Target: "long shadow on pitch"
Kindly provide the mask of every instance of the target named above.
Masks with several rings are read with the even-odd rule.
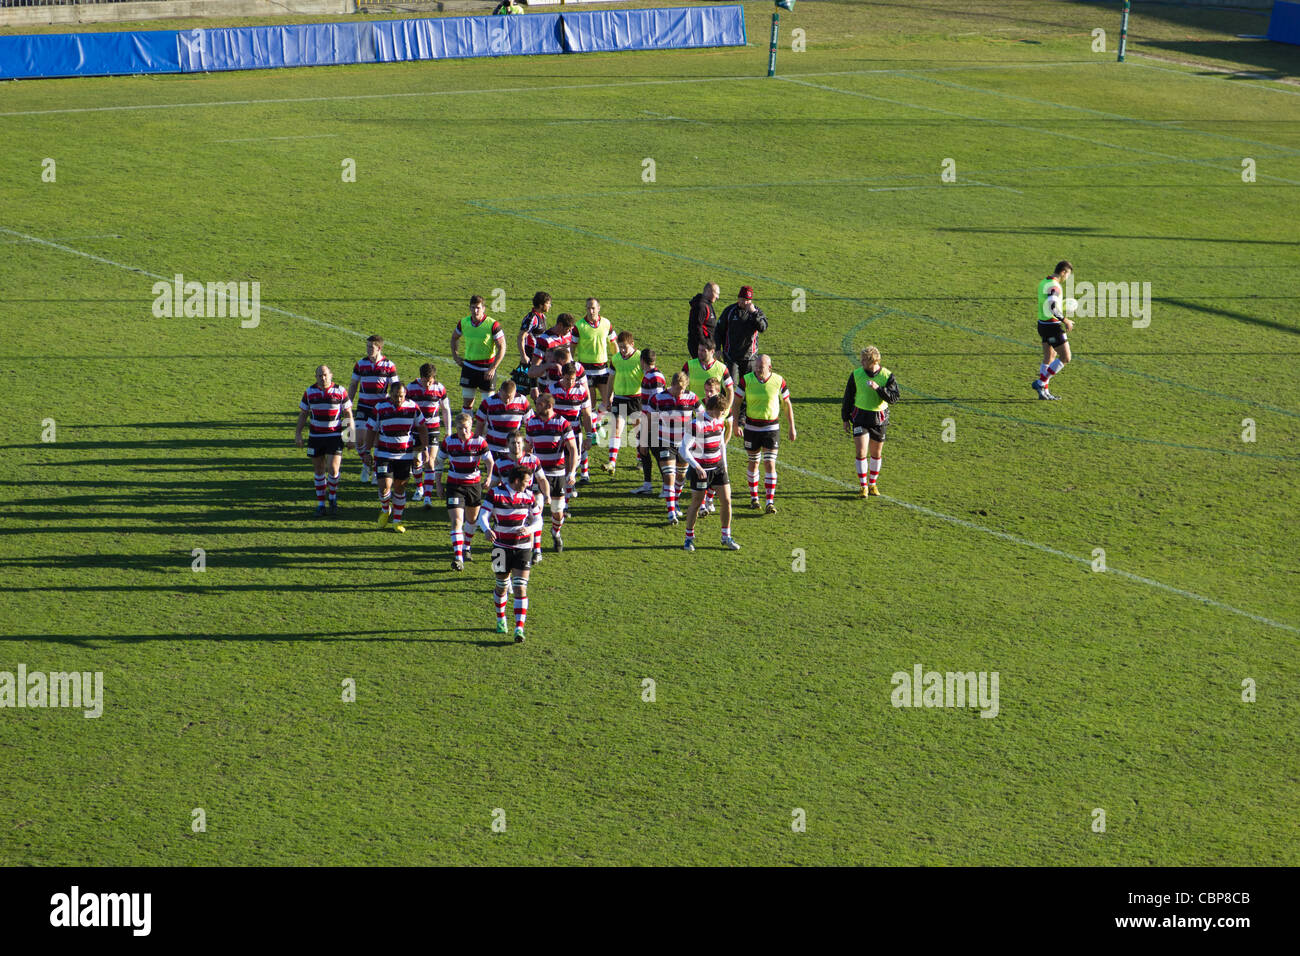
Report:
[[[514,640],[491,640],[467,638],[444,638],[412,636],[411,632],[403,632],[401,636],[393,636],[391,631],[349,631],[343,632],[287,633],[231,633],[100,635],[66,635],[32,634],[0,635],[0,641],[25,641],[37,643],[58,643],[89,647],[88,642],[112,642],[127,643],[149,641],[265,641],[269,642],[288,641],[376,642],[389,643],[457,643],[488,647],[514,646]],[[469,633],[472,629],[450,628],[426,628],[417,633],[436,633],[440,632]],[[480,628],[485,632],[493,632],[492,628]]]

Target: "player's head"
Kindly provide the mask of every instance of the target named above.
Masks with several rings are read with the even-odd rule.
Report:
[[[707,301],[711,302],[716,301],[720,294],[720,287],[717,283],[709,282],[704,286],[703,293]]]
[[[640,359],[642,367],[647,371],[654,368],[657,360],[657,354],[655,350],[650,348],[646,348],[641,351],[641,357]]]
[[[508,402],[516,393],[517,388],[515,382],[511,379],[507,378],[498,389],[498,395]]]
[[[332,382],[332,370],[326,365],[321,365],[316,368],[315,375],[316,384],[323,389],[329,387]]]
[[[524,489],[528,481],[528,475],[523,469],[515,468],[511,470],[508,479],[508,486],[516,493],[521,493]]]
[[[470,301],[471,314],[475,320],[481,319],[486,313],[484,298],[480,295],[472,295]]]
[[[390,400],[395,404],[399,405],[405,400],[406,394],[406,386],[399,381],[390,384],[387,394]]]
[[[588,317],[593,318],[597,317],[599,315],[600,305],[599,301],[594,297],[586,299],[586,313]]]
[[[561,366],[570,362],[572,355],[570,348],[564,345],[559,345],[554,350],[554,361]]]
[[[689,382],[689,377],[685,371],[679,371],[673,375],[668,389],[675,395],[679,394],[685,389]]]
[[[507,447],[512,458],[517,461],[522,457],[525,452],[525,446],[526,438],[525,433],[521,428],[516,428],[507,434]]]
[[[562,313],[557,318],[556,323],[556,327],[560,334],[562,334],[575,326],[575,319],[573,315],[569,313]]]
[[[552,302],[552,298],[550,294],[543,291],[537,291],[533,297],[532,304],[534,311],[543,314],[549,310]]]
[[[754,295],[752,286],[745,285],[740,288],[737,301],[739,305],[743,306],[752,303]]]
[[[755,364],[755,372],[761,377],[766,377],[771,371],[771,359],[769,355],[765,354],[760,354],[757,358]]]
[[[560,382],[566,389],[570,389],[576,384],[577,368],[575,362],[569,361],[560,366]]]
[[[473,425],[473,416],[466,412],[462,412],[456,415],[453,424],[454,433],[463,440],[467,440],[471,436]]]
[[[697,355],[702,364],[711,364],[716,352],[716,347],[713,341],[706,336],[701,339],[697,348]]]
[[[549,418],[554,408],[554,398],[552,394],[543,390],[539,394],[536,400],[536,410],[538,417],[544,419]]]
[[[422,382],[431,383],[436,380],[436,366],[432,363],[423,363],[419,369],[419,378]]]
[[[704,391],[706,397],[721,394],[721,383],[719,379],[711,377],[705,380]]]
[[[707,397],[705,403],[705,408],[710,416],[716,418],[723,408],[723,397],[716,393]]]
[[[625,358],[630,356],[635,349],[634,335],[630,331],[624,330],[617,335],[617,344],[621,355]]]
[[[860,351],[860,358],[862,366],[865,371],[872,372],[880,366],[880,351],[874,346],[867,346]]]
[[[1062,260],[1056,265],[1053,275],[1059,279],[1063,279],[1073,272],[1073,265],[1067,260]]]
[[[367,338],[367,357],[373,361],[378,359],[381,355],[384,342],[382,336],[376,335],[372,335]]]

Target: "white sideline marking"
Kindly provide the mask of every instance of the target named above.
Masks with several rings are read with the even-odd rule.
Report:
[[[33,243],[75,255],[102,264],[162,281],[171,282],[174,277],[156,274],[141,268],[121,263],[49,240],[29,235],[0,226],[0,232],[17,238],[15,241]],[[266,311],[297,319],[316,326],[363,339],[369,338],[367,334],[287,310],[264,304],[259,307]],[[451,361],[439,355],[407,347],[385,339],[385,347],[394,349],[414,355],[433,358],[442,361]],[[224,290],[219,290],[223,298],[229,300]]]
[[[0,112],[0,117],[8,117],[76,113],[232,106],[445,96],[529,93],[583,89],[599,89],[625,87],[743,81],[758,81],[768,78],[760,76],[717,76],[595,83],[460,90],[440,90],[396,93],[354,94],[310,97],[251,99],[247,100],[145,104]],[[1005,64],[983,66],[918,68],[912,72],[941,72],[966,70],[1093,65],[1099,60],[1037,63]],[[879,74],[894,73],[894,69],[822,72],[790,75],[814,77]]]
[[[1129,63],[1133,66],[1181,75],[1188,78],[1197,79],[1210,79],[1212,78],[1190,70],[1182,70],[1145,63]],[[1249,88],[1296,96],[1300,96],[1300,91],[1291,90],[1273,86],[1264,86],[1251,83]],[[1207,64],[1195,64],[1194,69],[1208,70],[1217,74],[1228,76],[1239,75],[1236,71],[1212,66]],[[1138,53],[1129,53],[1129,56],[1153,59],[1164,59],[1159,57],[1153,57],[1148,54]],[[1284,83],[1288,81],[1268,77],[1257,77],[1267,82],[1278,83]]]
[[[1089,567],[1093,566],[1091,559],[1072,554],[1013,534],[986,527],[967,520],[882,494],[881,499],[918,513],[1077,563]],[[1108,567],[1106,571],[1097,573],[1116,576],[1201,603],[1207,606],[1228,612],[1274,628],[1300,634],[1300,628],[1245,611],[1204,596],[1126,571]],[[852,491],[859,491],[858,485],[786,463],[780,466]]]
[[[1091,560],[1018,536],[997,530],[882,494],[883,499],[915,512],[1091,567]],[[1300,628],[1247,612],[1198,594],[1118,569],[1109,568],[1104,573],[1114,575],[1186,598],[1279,629],[1300,634]],[[171,277],[164,276],[88,253],[54,242],[0,227],[0,232],[27,241],[65,252],[122,270],[164,281],[171,281]],[[363,339],[368,337],[363,333],[287,310],[262,305],[265,310],[304,321],[310,324]],[[830,484],[856,491],[856,485],[787,463],[783,467]],[[386,341],[385,345],[406,353],[446,360],[439,356]]]

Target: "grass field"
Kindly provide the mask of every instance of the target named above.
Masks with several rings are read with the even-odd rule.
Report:
[[[1138,7],[1131,61],[1117,65],[1118,5],[966,0],[949,4],[807,3],[784,17],[778,80],[764,78],[770,4],[746,4],[749,48],[0,85],[0,373],[9,384],[0,479],[0,670],[104,672],[103,717],[62,709],[0,711],[0,864],[1296,864],[1299,584],[1295,505],[1300,469],[1300,331],[1291,288],[1299,266],[1300,86],[1242,75],[1294,76],[1277,47],[1231,39],[1264,30],[1255,15]],[[425,356],[443,357],[468,295],[504,288],[510,341],[536,288],[573,313],[590,293],[670,369],[684,361],[686,300],[712,278],[728,300],[747,282],[772,320],[761,346],[792,385],[800,438],[782,446],[778,515],[737,514],[738,554],[717,549],[717,518],[703,519],[694,556],[654,503],[634,499],[632,456],[576,501],[565,549],[534,572],[528,643],[518,648],[495,635],[487,562],[451,573],[443,511],[413,511],[404,537],[374,531],[375,497],[349,456],[339,520],[314,519],[310,465],[291,442],[298,398],[322,360],[342,379],[377,331],[406,381]],[[1035,401],[1034,285],[1063,257],[1082,281],[1151,282],[1151,321],[1080,319],[1055,403]],[[838,405],[857,348],[874,342],[903,387],[886,446],[881,499],[861,501]],[[152,283],[179,272],[188,279],[261,282],[262,320],[154,318]],[[925,670],[999,672],[1000,713],[891,706],[891,674]],[[743,498],[743,453],[733,441],[730,466]],[[1093,27],[1109,31],[1109,53],[1091,52]],[[807,52],[790,51],[794,26],[807,30]]]

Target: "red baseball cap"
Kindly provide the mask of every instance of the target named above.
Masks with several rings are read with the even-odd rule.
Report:
[[[753,299],[753,287],[746,285],[741,287],[739,294],[739,298],[744,299]]]

